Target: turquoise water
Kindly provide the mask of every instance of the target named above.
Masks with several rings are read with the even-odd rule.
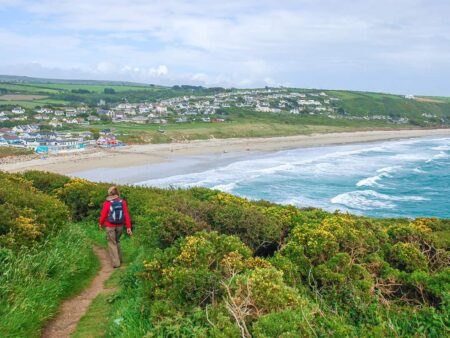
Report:
[[[357,214],[379,217],[414,217],[435,216],[450,219],[450,138],[439,138],[424,138],[363,144],[297,149],[246,157],[225,165],[198,172],[144,181],[140,184],[164,187],[172,186],[179,187],[201,186],[218,189],[252,199],[264,199],[279,203],[296,205],[301,207],[312,206],[332,211],[337,209]]]

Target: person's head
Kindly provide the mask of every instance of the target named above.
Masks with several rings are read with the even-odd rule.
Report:
[[[109,200],[113,200],[114,199],[119,198],[120,194],[119,195],[119,191],[116,186],[111,186],[108,190],[108,195],[107,199]]]

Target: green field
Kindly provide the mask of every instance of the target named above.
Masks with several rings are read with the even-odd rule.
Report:
[[[41,83],[33,81],[28,83],[0,82],[0,95],[47,95],[48,99],[28,101],[0,101],[0,106],[19,105],[31,109],[38,106],[74,106],[84,103],[95,106],[99,100],[103,99],[112,104],[120,103],[125,97],[130,102],[154,101],[154,100],[186,95],[204,95],[214,93],[216,89],[187,86],[177,88],[154,85],[122,84],[113,82],[107,83],[103,83],[100,81],[87,81],[91,83],[79,83],[79,80],[74,83],[48,83],[46,80]],[[105,89],[115,91],[112,93],[105,93]]]
[[[44,90],[68,91],[75,89],[83,89],[99,93],[103,92],[104,88],[111,88],[118,92],[132,91],[153,90],[157,90],[164,87],[156,86],[151,86],[147,85],[145,86],[117,85],[101,85],[79,84],[35,84],[31,85],[37,89],[41,88]]]
[[[1,83],[0,81],[0,89],[5,89],[13,93],[28,94],[38,94],[36,93],[51,94],[57,93],[61,90],[57,88],[51,88],[51,86],[38,85],[28,84],[21,84],[5,83]]]

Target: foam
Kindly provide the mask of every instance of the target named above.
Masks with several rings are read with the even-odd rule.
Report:
[[[225,184],[221,184],[211,187],[211,189],[214,189],[219,190],[225,192],[231,193],[233,190],[237,185],[238,184],[233,182],[231,183]]]
[[[442,151],[438,152],[440,153],[434,155],[431,159],[427,160],[426,163],[433,162],[431,161],[442,159],[449,158],[450,156],[450,155]]]
[[[400,166],[388,166],[390,167],[386,167],[376,170],[380,174],[378,175],[369,177],[361,180],[356,183],[357,186],[375,186],[382,187],[384,186],[377,181],[379,181],[385,177],[391,177],[391,175],[390,174],[396,171],[402,167]]]
[[[380,208],[383,209],[392,209],[396,207],[395,201],[423,201],[428,199],[420,196],[395,196],[379,193],[373,190],[357,190],[354,191],[343,193],[336,196],[331,199],[331,203],[344,205],[351,208],[363,210],[371,210]]]
[[[336,204],[343,205],[350,208],[355,209],[363,210],[384,209],[391,209],[395,208],[395,204],[385,201],[381,201],[371,198],[372,193],[377,193],[371,190],[365,191],[354,191],[340,194],[336,196],[331,199],[331,203]]]
[[[446,151],[450,150],[450,145],[441,145],[443,146],[438,146],[430,148],[433,150],[442,151]]]

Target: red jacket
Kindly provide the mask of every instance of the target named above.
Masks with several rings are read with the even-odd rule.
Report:
[[[99,222],[101,226],[110,227],[123,226],[123,224],[113,224],[109,223],[107,219],[110,208],[111,203],[112,202],[108,200],[104,202]],[[125,223],[127,228],[131,230],[131,223],[128,211],[127,204],[125,200],[122,200],[124,213]],[[119,201],[119,198],[115,199]]]

